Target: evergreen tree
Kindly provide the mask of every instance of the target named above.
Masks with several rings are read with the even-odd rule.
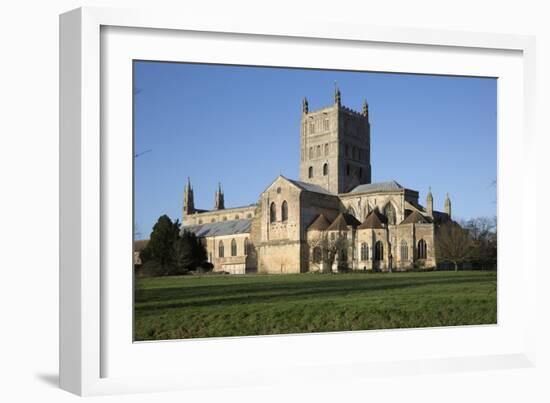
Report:
[[[146,247],[141,253],[144,269],[152,275],[167,275],[172,271],[175,262],[174,245],[178,238],[179,226],[179,221],[173,223],[167,215],[162,215],[154,226],[150,236],[150,239]]]
[[[172,222],[168,216],[162,215],[154,226],[147,247],[142,251],[140,256],[143,262],[143,272],[148,275],[155,276],[173,275],[184,274],[190,270],[194,270],[202,266],[207,261],[207,255],[206,250],[200,240],[194,233],[184,230],[180,237],[179,230],[180,225],[178,220]]]

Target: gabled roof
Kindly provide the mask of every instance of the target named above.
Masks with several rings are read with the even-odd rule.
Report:
[[[428,217],[423,215],[417,211],[415,210],[404,219],[400,224],[402,224],[431,223],[432,222],[431,218]]]
[[[198,237],[220,236],[245,233],[249,233],[252,219],[241,219],[237,220],[231,220],[219,222],[196,225],[181,226],[180,230],[183,232],[185,230],[192,232]]]
[[[134,251],[138,252],[144,250],[148,243],[149,243],[149,239],[145,239],[143,240],[135,240],[134,243]]]
[[[348,230],[348,226],[357,227],[360,223],[353,215],[346,213],[340,213],[332,223],[327,229],[327,231],[333,231],[340,230],[338,231]]]
[[[412,211],[418,210],[420,212],[425,212],[426,210],[424,207],[416,202],[412,201],[405,200],[404,203],[405,210],[406,209],[408,209]]]
[[[327,219],[323,214],[320,214],[310,225],[307,229],[308,231],[311,230],[315,230],[322,231],[326,229],[330,226],[330,222]]]
[[[384,228],[387,223],[387,218],[378,211],[378,209],[375,209],[369,213],[365,219],[365,221],[357,228],[360,229]]]
[[[395,191],[404,189],[404,187],[394,180],[383,182],[358,185],[348,193],[361,193],[380,192],[384,192]]]
[[[335,195],[322,187],[318,185],[299,181],[286,178],[284,179],[286,179],[303,190],[305,190],[311,192],[324,194],[329,195]]]

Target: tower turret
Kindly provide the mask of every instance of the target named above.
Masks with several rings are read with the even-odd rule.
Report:
[[[184,191],[183,209],[182,216],[182,223],[185,219],[185,217],[195,212],[194,201],[194,197],[193,190],[191,184],[190,179],[188,176],[188,180],[185,186]]]
[[[433,198],[431,190],[431,186],[430,188],[426,198],[426,208],[427,212],[430,217],[433,217]]]
[[[224,195],[221,187],[221,183],[218,183],[218,189],[215,193],[215,198],[214,209],[217,210],[224,209]]]
[[[363,101],[363,105],[362,112],[363,116],[368,120],[369,116],[369,108],[367,100],[366,99]]]
[[[302,105],[302,111],[305,115],[306,114],[309,112],[308,101],[306,97],[304,97]]]
[[[448,192],[446,195],[446,196],[444,208],[445,208],[445,212],[451,219],[451,203]]]

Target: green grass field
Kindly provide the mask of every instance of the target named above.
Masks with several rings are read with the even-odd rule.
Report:
[[[156,340],[209,337],[299,333],[334,331],[445,326],[496,323],[496,272],[465,271],[460,272],[392,273],[378,273],[271,275],[223,276],[209,275],[136,279],[135,306],[135,340]]]

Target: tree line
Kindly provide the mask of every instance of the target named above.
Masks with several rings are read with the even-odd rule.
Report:
[[[467,220],[463,220],[458,223],[453,221],[442,224],[437,230],[436,234],[437,238],[436,245],[436,256],[440,264],[451,264],[455,271],[460,268],[485,269],[496,269],[497,265],[497,221],[496,217],[491,218],[483,217]]]
[[[156,276],[179,275],[185,274],[191,271],[208,271],[212,269],[214,265],[207,261],[207,253],[205,248],[200,239],[193,233],[185,230],[180,233],[180,224],[178,219],[174,222],[166,215],[162,215],[154,226],[147,246],[141,251],[140,256],[142,264],[138,270],[138,274],[146,276]]]

